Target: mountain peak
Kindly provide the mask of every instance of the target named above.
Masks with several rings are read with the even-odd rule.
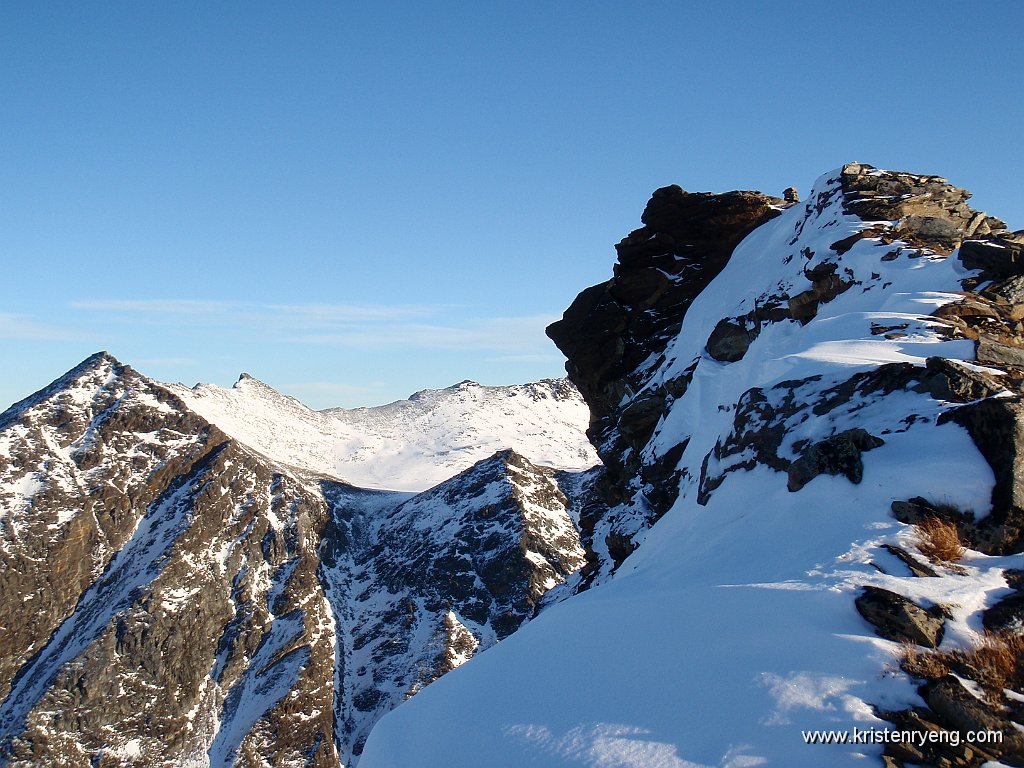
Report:
[[[119,360],[107,351],[101,350],[89,356],[79,364],[79,367],[84,366],[100,364],[108,364],[118,366],[122,365]]]
[[[118,376],[130,373],[137,375],[130,367],[123,364],[107,351],[100,351],[91,355],[74,367],[35,393],[14,404],[0,415],[0,424],[5,423],[18,414],[40,403],[62,391],[78,387],[93,387],[98,386],[112,376]]]
[[[234,388],[238,388],[242,386],[254,386],[275,391],[274,388],[261,380],[253,376],[247,372],[241,372],[233,387]]]
[[[63,380],[72,380],[94,371],[105,371],[120,372],[129,368],[107,351],[99,351],[89,356],[54,382],[54,384]]]

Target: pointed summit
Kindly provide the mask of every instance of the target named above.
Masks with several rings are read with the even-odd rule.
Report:
[[[231,389],[240,389],[248,387],[271,392],[282,397],[286,397],[280,393],[273,387],[265,382],[253,376],[247,372],[242,372]]]
[[[115,357],[107,351],[99,351],[89,356],[52,383],[55,384],[67,378],[76,379],[89,372],[98,371],[110,371],[119,372],[129,367],[123,364]]]
[[[0,415],[0,424],[5,424],[24,411],[65,390],[100,386],[102,382],[114,376],[121,376],[127,373],[138,375],[133,369],[123,364],[108,352],[100,351],[89,356],[80,363],[41,389],[13,405]]]

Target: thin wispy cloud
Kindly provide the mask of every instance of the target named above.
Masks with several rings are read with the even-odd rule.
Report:
[[[546,349],[550,344],[544,333],[544,328],[558,318],[553,315],[533,315],[533,316],[469,319],[462,323],[430,324],[396,323],[370,326],[333,333],[311,334],[294,337],[293,342],[344,347],[393,347],[505,351],[532,354],[529,350]]]
[[[301,320],[305,320],[312,324],[322,324],[355,323],[371,321],[389,321],[435,315],[443,308],[438,305],[390,305],[368,304],[289,304],[287,305],[262,305],[263,309]]]
[[[173,315],[208,315],[228,313],[243,305],[234,302],[182,299],[158,299],[148,300],[126,299],[113,299],[111,300],[83,300],[73,301],[68,305],[74,309],[96,312],[104,312],[134,314]]]
[[[0,339],[9,340],[36,341],[61,341],[74,340],[80,338],[80,334],[68,329],[41,323],[26,315],[6,313],[0,313]]]
[[[496,353],[505,361],[546,361],[554,359],[543,328],[559,318],[552,314],[489,318],[465,317],[468,308],[464,306],[354,303],[269,304],[210,300],[174,299],[103,299],[73,301],[70,306],[75,309],[99,315],[131,316],[132,321],[148,325],[186,326],[210,326],[215,334],[232,327],[235,334],[271,336],[286,343],[368,349],[384,347],[415,349],[474,350]]]
[[[560,362],[565,359],[559,354],[548,353],[550,354],[536,353],[538,354],[516,354],[493,356],[485,358],[486,362],[509,363],[535,363]]]
[[[361,303],[269,304],[251,302],[181,299],[86,299],[71,302],[69,306],[73,309],[94,313],[120,315],[131,315],[134,319],[151,324],[178,324],[183,321],[249,324],[256,323],[272,327],[288,328],[296,330],[316,330],[427,317],[441,312],[445,307],[438,305],[396,305]]]

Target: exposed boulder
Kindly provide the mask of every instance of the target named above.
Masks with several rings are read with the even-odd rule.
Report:
[[[863,476],[863,465],[861,454],[884,444],[883,440],[870,434],[862,428],[854,428],[839,433],[807,447],[797,459],[788,467],[788,487],[790,491],[797,491],[820,474],[843,475],[853,483],[860,483]]]
[[[943,415],[939,422],[953,421],[964,427],[970,435],[979,451],[991,467],[995,477],[991,500],[991,512],[979,525],[975,535],[978,545],[986,551],[996,554],[1007,554],[1024,551],[1024,399],[1020,396],[992,397],[962,406]]]
[[[735,362],[743,358],[752,342],[758,335],[760,328],[756,325],[749,327],[745,318],[731,319],[727,318],[718,323],[709,337],[706,347],[708,354],[713,358],[722,362]]]
[[[830,301],[851,287],[853,283],[849,280],[843,280],[837,273],[837,264],[824,262],[805,272],[806,277],[812,282],[812,288],[797,294],[788,300],[789,313],[793,319],[805,324],[816,316],[820,304]]]
[[[997,365],[1003,367],[1024,368],[1024,346],[1006,343],[991,335],[986,334],[979,336],[976,351],[976,359],[982,363]]]
[[[921,380],[928,392],[938,399],[964,403],[990,397],[1006,390],[1006,386],[989,373],[983,372],[955,360],[937,357],[928,357],[926,361],[926,371],[922,373]]]
[[[862,617],[875,627],[877,634],[884,638],[899,642],[910,642],[930,648],[936,648],[941,641],[944,629],[944,618],[940,610],[934,609],[927,610],[895,592],[867,585],[855,602],[858,611]]]
[[[894,545],[885,544],[882,548],[902,561],[910,571],[912,575],[917,577],[934,578],[939,575],[933,568],[920,561],[902,548]]]

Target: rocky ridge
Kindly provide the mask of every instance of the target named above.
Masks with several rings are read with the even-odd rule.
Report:
[[[617,284],[644,269],[660,269],[668,251],[650,246],[638,260],[629,248],[652,227],[635,232],[618,246],[620,264],[612,281],[584,292],[548,333],[568,357],[567,370],[593,409],[598,450],[611,471],[603,489],[609,511],[595,527],[604,532],[611,572],[644,539],[644,531],[671,508],[687,478],[696,483],[695,503],[706,505],[729,473],[764,466],[786,475],[789,492],[798,492],[820,474],[840,475],[857,485],[864,479],[863,453],[884,445],[888,435],[905,432],[918,423],[956,423],[966,430],[995,476],[988,509],[966,512],[943,502],[940,494],[892,502],[893,516],[909,525],[936,518],[950,521],[970,548],[992,556],[1024,553],[1024,500],[1021,496],[1022,412],[1024,349],[1023,232],[1010,232],[1002,221],[968,206],[969,193],[940,177],[879,170],[853,162],[819,184],[797,220],[784,262],[798,264],[801,274],[741,302],[750,311],[718,321],[695,359],[665,362],[672,355],[671,340],[653,329],[639,340],[592,295],[623,295]],[[702,362],[734,363],[743,359],[754,341],[773,324],[809,323],[844,292],[888,289],[883,264],[907,260],[937,261],[953,254],[963,269],[959,294],[942,296],[933,312],[901,315],[898,322],[870,322],[870,334],[891,341],[918,339],[928,333],[975,342],[964,357],[985,367],[936,355],[917,362],[884,362],[844,379],[813,375],[745,390],[733,406],[733,424],[697,468],[680,460],[689,442],[687,423],[676,420],[674,434],[667,429],[674,401],[683,396]],[[878,713],[902,728],[965,732],[982,724],[1007,736],[999,748],[939,747],[923,752],[901,742],[886,748],[886,765],[933,761],[938,765],[975,766],[992,759],[1024,760],[1024,743],[1001,707],[1009,706],[1017,723],[1024,725],[1024,714],[1012,694],[995,707],[972,696],[954,677],[926,681],[921,690],[926,706]],[[939,604],[922,607],[898,593],[868,585],[856,601],[857,609],[882,637],[931,648],[939,647],[947,617]],[[918,406],[897,423],[875,425],[875,435],[865,429],[876,401],[916,392],[931,403],[928,414]],[[1022,594],[1019,588],[971,618],[987,627],[1020,632]],[[851,235],[834,239],[826,248],[799,247],[804,229],[838,227],[840,219],[826,217],[835,210],[862,221]],[[712,258],[707,276],[696,272],[688,288],[698,294],[725,266],[738,239],[732,226],[722,226],[722,243],[731,247]],[[591,350],[631,346],[645,351],[617,370],[599,362]],[[669,194],[694,206],[707,205],[709,198],[672,187],[656,191],[643,218]],[[914,576],[941,576],[899,547],[884,545],[909,565]],[[691,296],[673,304],[675,327],[683,327]],[[761,203],[777,215],[778,201],[761,196]],[[678,217],[676,225],[685,229],[688,216]]]
[[[587,565],[576,595],[556,604],[455,676],[446,677],[380,721],[365,746],[363,768],[484,764],[498,768],[538,762],[547,765],[862,765],[866,756],[888,765],[970,766],[1022,764],[1021,600],[1020,385],[1018,299],[1020,233],[968,205],[969,193],[936,176],[886,171],[853,162],[818,179],[803,203],[791,189],[781,200],[750,192],[713,195],[669,187],[656,192],[643,216],[645,226],[620,243],[613,279],[583,292],[548,333],[568,357],[567,370],[592,409],[591,437],[608,471],[595,487],[602,500],[580,514]],[[814,734],[854,734],[856,729],[900,738],[813,744]],[[540,684],[586,693],[567,707],[559,697],[530,697]],[[942,526],[954,531],[953,555],[942,554],[927,536]],[[715,240],[719,245],[686,265],[686,255]],[[741,213],[704,226],[726,204]]]

